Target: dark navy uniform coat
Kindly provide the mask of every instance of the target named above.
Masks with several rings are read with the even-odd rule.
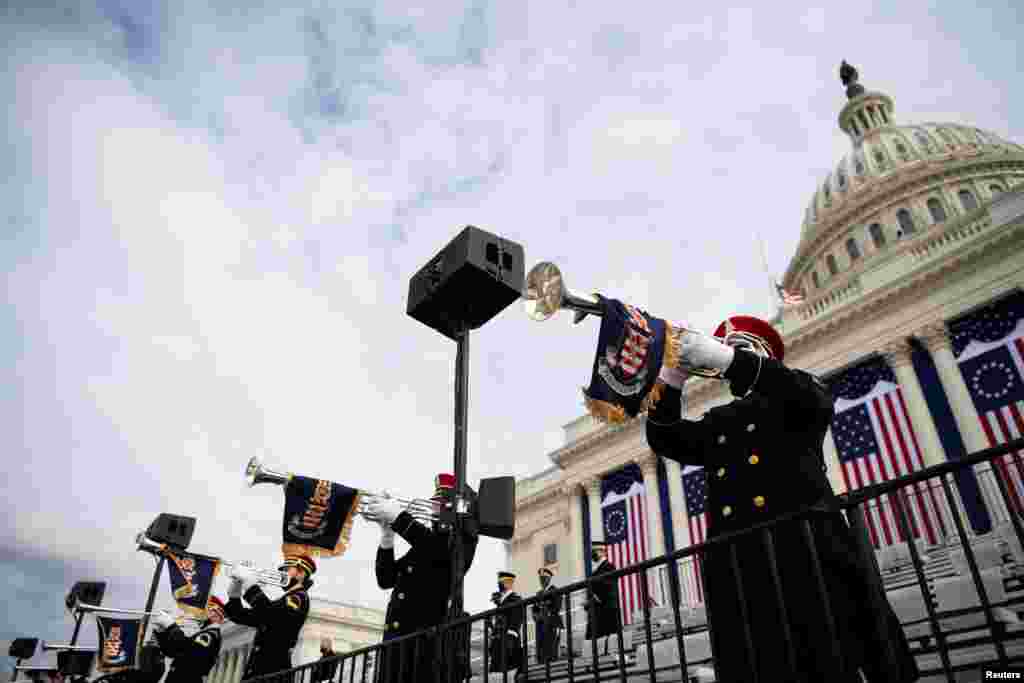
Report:
[[[307,579],[304,583],[288,590],[277,600],[271,602],[259,586],[252,586],[243,596],[252,608],[245,608],[238,597],[229,599],[225,607],[225,614],[233,622],[258,629],[253,642],[253,648],[248,658],[242,680],[292,668],[291,651],[295,646],[310,607],[308,589],[313,583]]]
[[[588,619],[585,637],[589,639],[605,637],[617,633],[621,626],[621,619],[619,601],[618,579],[610,580],[596,580],[603,574],[614,572],[618,569],[607,558],[593,570],[592,576],[595,580],[592,584],[593,602],[588,609]]]
[[[859,681],[854,672],[861,667],[872,683],[898,683],[917,680],[918,671],[891,607],[882,616],[896,635],[902,675],[893,679],[882,674],[882,645],[877,637],[876,615],[868,608],[871,589],[865,567],[856,552],[855,539],[843,515],[830,506],[835,498],[826,474],[822,444],[834,412],[832,398],[822,383],[811,375],[738,349],[726,375],[734,395],[745,397],[709,411],[698,421],[681,420],[681,391],[669,388],[648,416],[646,432],[649,445],[656,454],[683,464],[706,468],[709,539],[815,504],[822,509],[810,518],[814,544],[821,562],[845,663],[841,671],[834,657],[810,554],[800,522],[788,522],[773,530],[772,538],[782,590],[782,602],[790,631],[798,677],[802,680]],[[759,681],[785,681],[790,651],[784,646],[782,617],[762,532],[745,536],[735,544],[739,576],[733,570],[729,547],[706,552],[701,572],[706,584],[718,681],[751,681],[750,671],[756,668]],[[754,651],[752,659],[745,644],[748,625]],[[740,605],[737,578],[746,604]]]
[[[410,544],[410,550],[396,560],[393,548],[378,548],[375,567],[379,588],[392,590],[386,613],[384,642],[431,627],[438,626],[445,621],[448,609],[452,567],[450,534],[437,532],[415,520],[408,512],[402,512],[392,524],[392,529]],[[406,641],[402,644],[381,650],[377,681],[381,683],[393,683],[432,680],[436,655],[435,639],[426,637]],[[466,542],[466,568],[470,565],[475,554],[476,538]],[[467,652],[447,659],[461,660],[469,657]]]
[[[202,629],[191,637],[185,635],[179,626],[173,625],[162,631],[157,631],[155,636],[164,656],[172,658],[173,662],[165,683],[200,683],[216,664],[221,648],[221,635],[220,628],[215,626]]]

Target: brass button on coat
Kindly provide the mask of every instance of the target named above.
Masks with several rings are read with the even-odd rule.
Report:
[[[719,435],[717,442],[720,444],[724,444],[726,441],[726,436],[724,435]]]
[[[748,461],[751,465],[755,465],[759,463],[759,459],[758,455],[754,454],[749,457]]]
[[[763,507],[765,504],[765,498],[762,496],[758,496],[754,497],[753,501],[756,507]]]
[[[717,471],[717,476],[721,478],[725,475],[725,468],[719,468]]]
[[[732,509],[730,506],[724,506],[722,510],[722,514],[727,517],[727,516],[731,515]]]
[[[396,621],[392,623],[392,629],[398,629],[399,627],[399,622]]]

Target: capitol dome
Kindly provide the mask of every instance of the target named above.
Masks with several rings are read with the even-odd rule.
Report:
[[[1024,181],[1024,146],[1005,140],[993,132],[957,123],[925,123],[897,125],[892,98],[884,94],[866,90],[857,83],[857,71],[844,63],[842,74],[849,101],[839,114],[839,128],[850,137],[852,148],[819,183],[805,212],[799,245],[782,282],[785,289],[804,292],[807,300],[823,295],[849,273],[900,242],[919,237],[931,228],[979,208],[1000,193]]]

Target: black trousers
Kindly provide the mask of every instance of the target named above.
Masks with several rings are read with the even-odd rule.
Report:
[[[555,661],[558,657],[558,650],[560,639],[561,628],[556,624],[547,624],[543,621],[536,621],[536,659],[537,663],[543,664],[547,662]]]

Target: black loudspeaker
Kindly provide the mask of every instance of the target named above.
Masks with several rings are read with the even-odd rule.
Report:
[[[491,319],[521,296],[524,282],[524,252],[522,246],[472,226],[468,226],[410,280],[407,310],[408,315],[450,338],[457,339],[460,328],[477,329]]]
[[[90,674],[95,652],[73,651],[60,651],[57,653],[58,669],[62,675],[69,676],[87,676]]]
[[[97,606],[101,605],[104,597],[106,584],[105,582],[76,582],[69,593],[65,601],[66,605],[69,609],[73,608],[76,602],[80,601],[86,603]]]
[[[35,654],[38,643],[38,639],[34,638],[19,638],[12,641],[9,650],[9,656],[18,660],[22,660],[31,659]]]
[[[150,526],[146,533],[149,538],[160,543],[164,543],[180,550],[186,549],[190,543],[195,527],[196,519],[188,517],[166,513],[162,513]]]
[[[515,477],[496,477],[481,479],[477,506],[480,535],[506,540],[512,539],[515,526]]]

